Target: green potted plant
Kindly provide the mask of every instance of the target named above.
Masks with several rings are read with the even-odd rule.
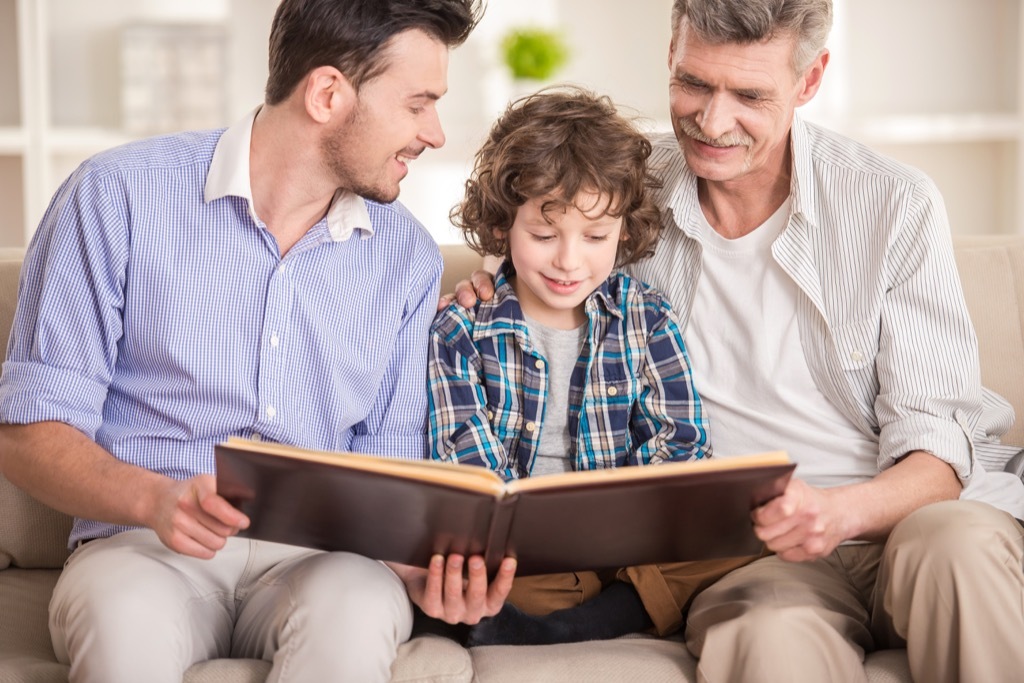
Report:
[[[515,81],[547,81],[568,61],[569,52],[564,40],[558,32],[543,28],[526,27],[513,29],[506,34],[501,43],[502,57]]]

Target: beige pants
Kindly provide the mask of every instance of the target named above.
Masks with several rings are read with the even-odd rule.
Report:
[[[756,557],[745,557],[706,561],[635,566],[606,572],[583,572],[554,574],[516,578],[507,601],[525,612],[536,615],[544,615],[557,610],[577,606],[591,599],[612,581],[623,581],[633,585],[654,625],[653,631],[662,637],[679,629],[682,624],[683,616],[696,594],[732,570],[750,563]]]
[[[71,555],[57,584],[50,605],[50,632],[57,660],[71,665],[71,682],[118,683],[181,682],[185,670],[195,662],[226,657],[263,659],[274,663],[267,682],[302,681],[388,681],[398,645],[409,637],[413,613],[403,584],[384,564],[348,553],[327,553],[277,544],[232,538],[213,560],[197,560],[167,550],[150,530],[137,530],[84,544]]]
[[[712,682],[866,682],[863,666],[864,652],[906,645],[913,679],[925,683],[994,683],[1024,680],[1024,531],[1013,517],[982,503],[956,501],[927,505],[897,524],[886,544],[843,545],[823,561],[790,564],[776,557],[763,558],[727,576],[697,596],[688,614],[687,646],[698,659],[698,680]]]

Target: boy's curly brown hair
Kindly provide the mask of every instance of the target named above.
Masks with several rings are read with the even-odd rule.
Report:
[[[652,145],[628,120],[619,114],[610,98],[576,87],[548,88],[513,102],[494,124],[485,143],[476,154],[473,172],[466,184],[464,200],[450,211],[451,222],[461,230],[468,244],[481,255],[507,256],[507,240],[494,232],[510,230],[519,207],[532,198],[548,197],[542,208],[545,213],[572,205],[582,191],[611,198],[607,214],[623,218],[622,235],[627,238],[619,242],[616,263],[620,267],[650,255],[661,231],[660,215],[649,192],[661,184],[646,168]],[[594,206],[576,207],[586,213]]]

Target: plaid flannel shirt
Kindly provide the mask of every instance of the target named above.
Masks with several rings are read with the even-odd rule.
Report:
[[[568,422],[572,446],[570,455],[575,471],[710,457],[706,418],[693,384],[681,330],[668,303],[659,292],[623,274],[614,272],[585,302],[588,329],[580,357],[572,373]],[[530,476],[543,425],[547,384],[547,363],[531,342],[521,308],[509,282],[510,267],[506,261],[496,276],[494,298],[467,310],[455,304],[438,314],[432,326],[429,365],[430,429],[435,459],[489,467],[507,480]]]

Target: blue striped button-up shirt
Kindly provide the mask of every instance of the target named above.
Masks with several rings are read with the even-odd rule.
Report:
[[[693,385],[682,335],[669,306],[659,293],[623,274],[615,273],[586,299],[587,333],[582,351],[571,377],[568,424],[572,446],[571,460],[574,470],[588,470],[710,456],[706,419]],[[468,310],[455,304],[438,315],[432,327],[429,369],[431,435],[434,459],[486,466],[508,480],[530,475],[543,427],[547,384],[547,362],[532,345],[521,307],[507,279],[507,264],[497,273],[495,298]]]
[[[193,132],[141,141],[98,155],[85,162],[58,190],[29,248],[22,273],[18,306],[0,386],[0,421],[20,424],[51,420],[67,423],[86,433],[119,459],[179,479],[214,471],[213,445],[233,434],[320,449],[347,450],[410,458],[426,457],[426,336],[435,311],[442,265],[437,247],[422,226],[399,204],[382,205],[339,192],[327,214],[282,258],[272,235],[254,213],[249,178],[251,116],[226,131]],[[124,528],[77,519],[70,541],[108,535]]]

